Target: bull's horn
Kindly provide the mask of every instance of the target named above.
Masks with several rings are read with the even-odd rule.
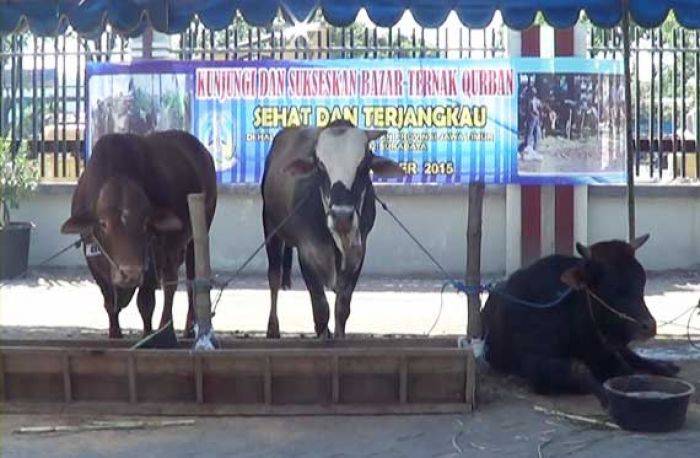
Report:
[[[579,254],[585,259],[591,259],[591,253],[589,248],[582,244],[577,242],[576,245],[576,249]]]
[[[633,240],[630,244],[635,251],[638,249],[647,242],[651,235],[647,233]]]
[[[368,140],[369,141],[373,141],[387,134],[389,132],[386,130],[371,130],[365,129],[364,131],[367,136]]]

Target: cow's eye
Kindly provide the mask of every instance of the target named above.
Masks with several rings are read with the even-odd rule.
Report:
[[[104,220],[100,220],[99,223],[99,225],[102,230],[106,230],[108,227],[108,225],[106,221]]]

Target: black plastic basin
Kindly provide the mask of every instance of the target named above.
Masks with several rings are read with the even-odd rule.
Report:
[[[609,402],[608,410],[614,421],[622,428],[626,430],[644,432],[665,432],[677,430],[683,427],[690,398],[695,391],[694,386],[684,380],[659,376],[643,375],[614,377],[605,382],[604,386]]]

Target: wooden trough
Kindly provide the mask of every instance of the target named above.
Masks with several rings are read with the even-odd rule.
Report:
[[[376,338],[325,342],[307,339],[286,339],[274,341],[261,339],[225,339],[220,350],[205,352],[190,351],[191,342],[182,342],[183,348],[171,350],[129,350],[133,342],[100,340],[28,341],[3,341],[0,347],[0,393],[5,413],[101,413],[125,415],[247,415],[453,413],[472,411],[475,402],[476,372],[473,351],[456,347],[456,338],[444,339],[388,339]]]

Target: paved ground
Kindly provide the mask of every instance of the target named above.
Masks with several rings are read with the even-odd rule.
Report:
[[[603,419],[602,412],[591,397],[544,398],[527,394],[522,388],[509,382],[486,381],[490,390],[482,389],[482,403],[478,411],[469,415],[251,418],[195,418],[195,425],[133,431],[112,431],[21,435],[13,432],[22,426],[83,424],[96,420],[116,420],[111,417],[4,416],[3,420],[1,453],[3,457],[91,457],[95,456],[186,457],[211,456],[262,457],[442,457],[470,456],[477,457],[555,457],[567,456],[588,457],[613,456],[621,458],[672,458],[696,457],[700,446],[700,405],[691,405],[685,429],[672,434],[636,434],[575,422],[535,411],[534,405]]]
[[[479,410],[473,414],[432,416],[248,418],[195,418],[195,425],[144,430],[61,433],[26,436],[14,432],[22,426],[83,424],[97,420],[125,420],[108,416],[98,417],[23,415],[1,416],[0,456],[5,457],[38,457],[147,456],[326,457],[377,456],[384,457],[443,457],[464,455],[478,457],[537,456],[695,457],[700,449],[700,407],[696,397],[690,409],[686,428],[678,433],[655,435],[634,434],[577,423],[533,410],[537,405],[603,420],[604,413],[592,397],[545,398],[531,395],[517,382],[488,374],[481,378]],[[46,271],[25,280],[3,284],[0,289],[0,338],[51,338],[105,335],[106,321],[98,289],[83,272]],[[374,280],[360,283],[354,302],[348,331],[356,333],[424,333],[431,327],[440,308],[439,280]],[[700,384],[700,350],[694,350],[683,339],[689,310],[700,297],[700,272],[672,272],[650,276],[647,301],[660,324],[680,316],[676,323],[662,325],[659,331],[672,337],[645,344],[641,352],[679,361],[684,379]],[[214,323],[219,331],[263,332],[266,326],[269,297],[262,278],[243,278],[226,290]],[[313,327],[307,293],[299,288],[282,294],[280,313],[281,329],[288,333],[310,333]],[[433,334],[462,334],[466,317],[464,298],[450,292],[444,296],[444,306]],[[134,304],[122,313],[122,325],[139,333],[141,322]],[[183,327],[186,299],[181,291],[176,300],[176,325]],[[700,329],[700,316],[691,325]]]
[[[66,335],[76,337],[84,333],[102,332],[108,325],[100,291],[85,271],[49,271],[36,272],[26,279],[2,284],[0,288],[0,333],[6,337],[13,335],[12,327],[22,327],[16,331],[23,335],[31,332],[41,336],[42,327],[51,327],[49,334],[56,334],[56,327],[61,327]],[[442,298],[443,307],[440,315],[442,282],[437,279],[372,279],[362,278],[353,298],[351,315],[346,328],[349,333],[404,334],[425,334],[435,324],[432,334],[463,334],[466,326],[466,298],[451,291],[446,292]],[[659,334],[685,335],[688,313],[700,298],[700,271],[679,271],[650,274],[646,300],[659,325]],[[269,295],[265,278],[259,277],[243,277],[234,282],[224,292],[214,320],[215,329],[221,331],[265,332],[269,309]],[[278,307],[281,331],[285,333],[313,333],[313,322],[309,298],[300,278],[293,278],[293,290],[281,292]],[[122,327],[138,333],[143,326],[134,300],[120,315]],[[176,294],[174,314],[176,328],[183,329],[186,313],[186,293],[182,289]],[[157,291],[157,305],[153,322],[158,326],[162,296]],[[700,335],[700,316],[690,323]],[[333,315],[332,294],[328,294]],[[664,324],[675,319],[674,323]]]

